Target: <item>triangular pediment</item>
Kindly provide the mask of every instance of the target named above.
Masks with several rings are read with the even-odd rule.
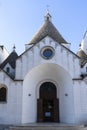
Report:
[[[69,43],[65,44],[67,43],[63,43],[61,44],[57,42],[51,37],[47,35],[46,37],[45,37],[35,44],[30,45],[28,44],[27,43],[28,48],[27,46],[28,49],[24,50],[26,51],[22,53],[19,57],[19,59],[22,55],[26,55],[26,53],[31,52],[29,51],[34,50],[35,47],[38,47],[40,49],[46,46],[52,46],[50,47],[55,46],[54,51],[58,45],[59,46],[66,51],[72,54],[78,58],[80,58],[78,56],[67,47]],[[39,51],[39,50],[38,49],[38,51]],[[62,52],[61,51],[61,53],[62,53]]]

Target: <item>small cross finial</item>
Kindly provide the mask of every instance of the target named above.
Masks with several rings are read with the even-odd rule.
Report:
[[[51,6],[47,5],[46,7],[48,8],[46,10],[45,21],[51,21],[51,16],[49,12],[49,7]]]
[[[16,48],[14,43],[13,50],[14,52]]]
[[[49,13],[49,7],[51,6],[47,5],[46,8],[47,6],[47,13]]]

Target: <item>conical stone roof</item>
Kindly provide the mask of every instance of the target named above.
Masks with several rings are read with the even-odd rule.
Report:
[[[30,44],[36,44],[37,43],[44,38],[44,37],[49,36],[57,42],[61,44],[62,43],[66,43],[67,45],[67,42],[62,36],[52,23],[51,20],[51,16],[48,12],[47,15],[45,17],[44,23],[43,24],[39,30],[33,38],[29,43]]]
[[[78,52],[77,53],[77,54],[81,59],[81,66],[83,67],[87,62],[87,56],[83,50],[81,49],[80,48]]]
[[[81,43],[80,46],[79,50],[78,50],[77,54],[81,59],[81,66],[83,67],[87,62],[87,48],[86,50],[87,46],[87,31],[86,31],[83,38]]]

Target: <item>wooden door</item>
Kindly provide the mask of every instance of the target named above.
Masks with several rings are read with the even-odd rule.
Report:
[[[43,100],[41,99],[37,99],[37,122],[43,122]]]
[[[59,122],[59,99],[54,99],[54,122]]]
[[[47,82],[43,83],[40,87],[39,96],[40,94],[40,99],[37,100],[37,121],[40,122],[59,122],[59,100],[57,98],[57,91],[56,87],[53,83],[49,82]]]

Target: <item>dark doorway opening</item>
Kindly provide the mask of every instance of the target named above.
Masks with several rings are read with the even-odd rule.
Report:
[[[37,121],[40,122],[59,122],[59,100],[57,98],[57,92],[56,87],[53,83],[49,82],[47,82],[43,83],[40,87],[39,95],[40,97],[37,101]]]
[[[54,115],[53,117],[54,113],[53,108],[54,107],[53,100],[43,100],[43,115],[44,113],[43,117],[43,121],[46,122],[53,122],[54,120]]]

